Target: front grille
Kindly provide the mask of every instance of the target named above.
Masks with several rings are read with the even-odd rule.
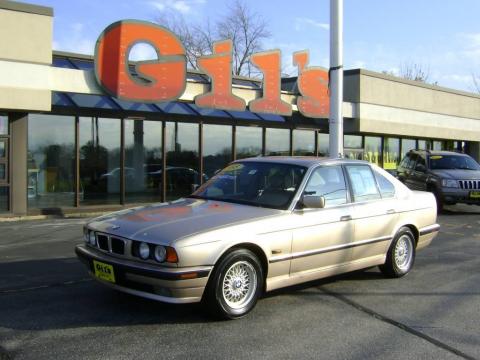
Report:
[[[480,180],[459,180],[459,184],[461,189],[474,190],[480,190]]]
[[[112,253],[118,254],[120,255],[124,255],[125,251],[125,241],[121,239],[115,237],[111,237],[111,249]]]
[[[108,236],[99,234],[97,234],[97,240],[99,248],[106,251],[109,251],[108,240]]]

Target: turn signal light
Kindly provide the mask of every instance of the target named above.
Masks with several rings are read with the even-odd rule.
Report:
[[[174,248],[170,247],[166,247],[166,257],[165,261],[171,263],[177,263],[178,261],[178,257],[176,252]]]

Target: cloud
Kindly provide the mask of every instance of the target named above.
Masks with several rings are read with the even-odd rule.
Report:
[[[206,0],[153,0],[148,2],[149,5],[160,11],[172,10],[177,11],[184,14],[190,13],[195,6],[201,5],[206,3]]]
[[[296,31],[301,31],[308,27],[313,27],[325,30],[329,30],[330,28],[329,24],[327,23],[322,23],[309,18],[303,17],[297,17],[294,22],[294,26]]]

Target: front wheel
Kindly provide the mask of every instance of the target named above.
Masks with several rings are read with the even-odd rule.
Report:
[[[388,277],[397,278],[404,276],[410,271],[413,266],[415,258],[415,239],[411,229],[404,227],[399,230],[392,243],[388,252],[385,264],[379,266],[382,273]]]
[[[211,313],[215,316],[225,319],[235,319],[244,316],[253,309],[257,301],[263,290],[263,286],[264,278],[262,266],[256,255],[247,249],[236,249],[224,255],[215,267],[205,291],[204,301]]]

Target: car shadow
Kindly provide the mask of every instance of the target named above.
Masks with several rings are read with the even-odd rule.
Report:
[[[0,263],[0,328],[21,330],[58,329],[89,327],[121,326],[128,325],[196,323],[215,320],[207,314],[200,304],[187,304],[179,305],[163,303],[119,292],[108,288],[90,278],[83,264],[74,258]]]

